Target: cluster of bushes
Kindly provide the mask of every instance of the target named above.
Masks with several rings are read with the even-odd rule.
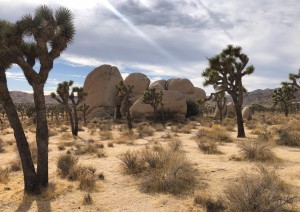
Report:
[[[180,150],[181,146],[181,141],[175,140],[170,142],[168,148],[164,148],[160,146],[155,146],[152,148],[147,148],[140,151],[128,151],[119,157],[122,162],[125,169],[127,173],[133,174],[137,174],[140,178],[140,186],[141,191],[146,192],[165,192],[170,193],[175,195],[183,193],[193,189],[196,183],[196,177],[198,173],[191,163],[186,159],[184,152]]]

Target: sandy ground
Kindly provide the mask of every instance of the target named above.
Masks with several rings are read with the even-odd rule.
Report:
[[[204,211],[201,207],[194,204],[194,194],[179,196],[175,196],[168,194],[149,194],[140,192],[138,188],[137,180],[132,176],[124,174],[121,167],[121,160],[117,157],[128,150],[140,149],[155,142],[166,144],[167,140],[160,137],[167,132],[155,132],[154,136],[136,140],[133,145],[114,143],[114,147],[107,147],[108,140],[104,141],[100,139],[97,133],[91,137],[87,128],[84,132],[78,132],[81,139],[77,139],[74,143],[86,142],[89,139],[94,139],[96,143],[102,143],[105,147],[104,149],[106,157],[98,158],[96,154],[84,155],[79,155],[79,163],[92,166],[97,169],[97,173],[104,172],[105,180],[97,182],[97,190],[91,193],[93,200],[93,205],[83,205],[82,203],[85,192],[78,189],[78,182],[71,182],[61,178],[57,175],[56,166],[57,157],[73,147],[68,147],[62,151],[58,150],[58,144],[62,142],[61,134],[50,137],[49,167],[51,190],[50,188],[45,198],[41,197],[36,198],[23,195],[23,185],[22,172],[12,172],[9,176],[9,180],[7,184],[0,183],[0,211],[179,211]],[[239,149],[237,145],[242,139],[235,139],[236,132],[230,133],[235,142],[223,144],[219,147],[223,154],[209,155],[200,152],[193,138],[197,130],[203,126],[198,125],[190,134],[178,133],[178,137],[182,142],[183,148],[188,158],[200,172],[199,181],[201,185],[195,189],[194,193],[201,192],[204,188],[215,196],[222,194],[222,190],[227,183],[235,182],[242,170],[246,171],[250,171],[255,167],[255,163],[246,161],[237,161],[229,160],[230,156],[239,154]],[[273,150],[278,158],[280,158],[278,173],[284,181],[292,186],[293,193],[300,196],[300,148],[276,147]],[[8,167],[17,157],[15,143],[12,145],[7,145],[4,153],[0,153],[0,167]],[[12,133],[8,133],[0,137],[6,144],[14,140]],[[34,134],[28,131],[26,134],[30,141],[34,141]],[[119,132],[113,128],[113,140],[118,137]],[[256,137],[247,131],[248,137]],[[73,140],[71,137],[69,141]]]

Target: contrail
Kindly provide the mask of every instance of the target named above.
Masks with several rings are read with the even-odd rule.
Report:
[[[155,48],[158,52],[166,57],[171,60],[174,60],[174,57],[168,52],[160,46],[153,40],[142,31],[139,29],[129,20],[122,14],[107,0],[102,0],[103,5],[114,14],[122,21],[132,30],[140,37],[150,45]]]

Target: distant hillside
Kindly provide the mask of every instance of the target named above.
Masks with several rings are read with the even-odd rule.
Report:
[[[259,89],[244,94],[244,101],[243,105],[245,106],[249,106],[252,104],[260,104],[266,106],[270,106],[273,104],[272,99],[273,89],[265,89],[263,90]],[[19,91],[11,91],[10,93],[15,104],[33,104],[33,95],[31,94]],[[49,96],[51,95],[46,95],[45,98],[46,100],[46,104],[56,104],[58,103]],[[299,90],[296,94],[297,99],[300,100],[300,92]],[[231,101],[229,95],[228,97],[228,101]]]
[[[14,103],[17,104],[33,104],[34,102],[33,98],[33,94],[25,93],[27,92],[15,91],[11,91],[10,93]],[[45,96],[46,104],[57,104],[57,102],[53,99],[49,96],[51,95],[47,95]]]

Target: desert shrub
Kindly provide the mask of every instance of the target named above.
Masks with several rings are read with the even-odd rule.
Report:
[[[161,124],[155,124],[154,126],[155,130],[160,132],[165,130],[165,127]]]
[[[113,138],[112,132],[110,131],[99,131],[99,135],[102,140],[109,140]]]
[[[181,126],[180,125],[178,126],[171,126],[170,130],[175,133],[178,133]]]
[[[208,135],[209,134],[209,130],[208,130],[204,128],[202,128],[198,129],[198,131],[196,133],[196,138],[199,139],[204,137]]]
[[[187,109],[186,118],[190,118],[189,117],[198,115],[200,111],[199,110],[199,104],[197,102],[190,100],[189,100],[185,103],[187,103]]]
[[[265,162],[271,162],[275,160],[276,158],[275,154],[271,151],[271,149],[268,144],[258,141],[251,141],[250,140],[242,142],[238,145],[242,154],[242,157],[246,160],[256,161]]]
[[[6,184],[9,180],[9,169],[5,169],[0,167],[0,183],[2,183]]]
[[[60,176],[64,178],[65,177],[67,177],[70,173],[70,172],[77,163],[79,159],[70,154],[65,154],[60,156],[59,157],[57,161],[57,169]]]
[[[138,157],[138,153],[137,152],[129,151],[128,149],[128,151],[122,154],[119,158],[130,173],[135,173],[140,171],[141,166],[140,161]]]
[[[229,182],[224,190],[224,195],[223,199],[228,211],[281,211],[285,211],[286,207],[293,204],[295,200],[295,196],[291,194],[289,189],[279,178],[276,173],[276,170],[269,170],[262,166],[261,166],[256,169],[256,173],[249,173],[243,172],[240,176],[238,180]]]
[[[36,143],[34,142],[30,142],[32,143],[29,143],[30,150],[32,159],[34,163],[37,163],[37,155],[38,155]]]
[[[272,140],[273,136],[271,132],[269,131],[261,131],[256,135],[258,136],[258,140],[267,142]]]
[[[99,149],[97,154],[98,158],[102,158],[106,157],[106,155],[104,149]]]
[[[4,149],[5,145],[4,142],[1,138],[0,141],[0,153],[6,152],[5,151],[5,147]]]
[[[194,187],[196,183],[196,179],[197,171],[193,167],[191,163],[187,160],[183,152],[178,152],[180,151],[175,152],[173,151],[163,150],[159,152],[160,156],[160,160],[159,166],[153,169],[147,169],[144,174],[140,185],[140,189],[145,192],[163,192],[170,193],[175,195],[180,194],[186,192],[190,190]]]
[[[154,134],[154,130],[150,125],[149,123],[143,122],[144,123],[140,123],[137,127],[137,132],[140,138],[142,138],[148,136],[152,136]]]
[[[72,181],[80,180],[82,177],[88,174],[95,174],[96,170],[96,169],[90,166],[76,165],[72,167],[69,173],[68,179]]]
[[[188,134],[190,134],[192,129],[193,129],[193,126],[189,125],[184,125],[184,126],[180,128],[178,132]]]
[[[299,147],[300,145],[300,133],[296,131],[297,132],[287,129],[278,129],[277,132],[279,138],[276,141],[276,142],[278,145],[282,145],[294,147]]]
[[[171,140],[168,142],[168,144],[169,148],[173,151],[177,151],[181,149],[182,148],[182,144],[181,140],[175,138]]]
[[[217,143],[208,139],[209,140],[199,139],[197,142],[197,144],[199,148],[203,153],[208,154],[220,154],[221,152],[218,148]]]
[[[217,212],[224,211],[226,209],[221,199],[218,199],[216,200],[211,197],[211,195],[210,195],[206,193],[202,194],[196,194],[194,198],[194,202],[195,204],[203,206],[206,210],[206,212]]]
[[[89,142],[85,144],[81,144],[77,145],[76,146],[75,154],[77,155],[90,154],[99,153],[100,149],[103,149],[104,147],[104,145],[102,144],[97,144]]]
[[[231,138],[226,130],[222,127],[218,126],[214,126],[211,130],[209,134],[209,137],[216,141],[217,142],[228,143],[232,142],[232,138]]]
[[[83,205],[89,205],[93,204],[93,201],[91,196],[90,193],[86,193],[88,194],[84,195],[83,201]]]
[[[22,169],[22,165],[20,160],[18,159],[14,161],[13,161],[10,166],[10,171],[15,172],[23,170]]]
[[[143,149],[143,151],[141,153],[141,159],[145,162],[147,163],[150,168],[156,168],[158,165],[160,161],[160,154],[159,156],[158,152],[151,150],[147,149]]]
[[[108,131],[112,130],[112,123],[108,121],[102,121],[98,126],[98,128],[102,131]]]
[[[100,180],[104,180],[105,178],[103,171],[102,173],[101,171],[98,175],[98,179]]]
[[[61,132],[59,133],[67,132],[68,128],[67,126],[61,126],[59,130]]]
[[[245,122],[245,126],[249,129],[252,130],[257,128],[257,121],[255,120],[249,120]]]
[[[79,181],[79,189],[82,190],[87,191],[91,191],[95,189],[96,183],[96,178],[94,172],[85,172],[84,174],[80,176]]]

